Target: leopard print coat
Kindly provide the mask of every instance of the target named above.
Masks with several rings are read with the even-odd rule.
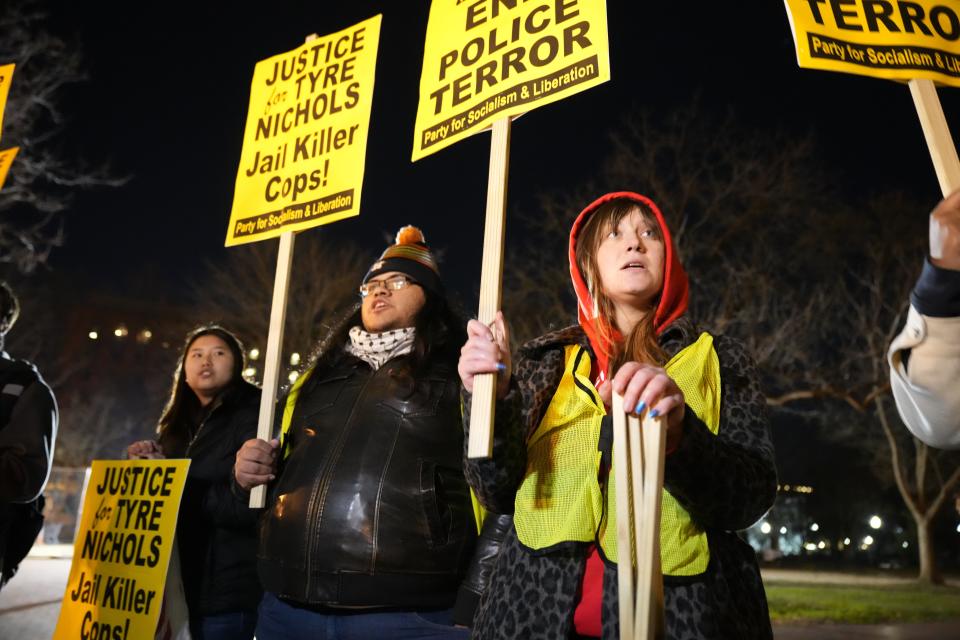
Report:
[[[691,577],[666,577],[664,581],[666,636],[675,640],[757,638],[772,638],[766,599],[753,550],[733,532],[749,527],[769,509],[775,499],[777,485],[773,448],[769,436],[765,404],[751,359],[738,341],[718,335],[714,342],[722,373],[721,425],[715,437],[690,409],[685,412],[684,435],[678,447],[667,457],[663,484],[707,533],[711,557],[706,573]],[[573,614],[578,601],[588,548],[572,546],[539,554],[523,546],[510,526],[478,609],[472,637],[481,640],[555,640],[574,637]],[[526,470],[526,439],[537,427],[563,374],[564,345],[578,344],[589,350],[589,342],[578,325],[542,336],[521,347],[508,395],[496,405],[493,456],[488,459],[465,459],[465,475],[485,508],[498,513],[513,513],[515,495]],[[616,565],[607,564],[604,572],[602,610],[603,638],[612,640],[619,637]],[[661,333],[660,343],[669,357],[693,342],[700,334],[686,318],[681,318]],[[466,398],[464,424],[468,430],[470,401]]]

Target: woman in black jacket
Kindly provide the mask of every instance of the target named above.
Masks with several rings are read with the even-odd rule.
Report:
[[[233,457],[244,441],[256,436],[260,391],[242,378],[244,359],[242,345],[233,334],[219,326],[205,326],[191,332],[187,337],[173,381],[170,397],[159,422],[157,439],[135,442],[128,447],[129,458],[191,458],[191,463],[179,513],[177,536],[184,589],[190,616],[191,633],[194,640],[212,640],[252,638],[261,591],[256,571],[257,523],[259,512],[249,508],[231,492]]]

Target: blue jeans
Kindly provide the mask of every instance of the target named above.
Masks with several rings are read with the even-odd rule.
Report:
[[[257,622],[257,615],[255,611],[239,611],[213,615],[191,619],[190,624],[192,640],[252,640]]]
[[[321,612],[295,606],[268,592],[264,594],[259,609],[256,631],[256,640],[374,640],[380,638],[394,640],[468,640],[470,630],[452,626],[452,609],[438,610],[325,610]]]

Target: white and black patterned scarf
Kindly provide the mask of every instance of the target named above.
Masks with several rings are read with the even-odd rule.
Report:
[[[415,336],[415,327],[392,330],[380,333],[370,333],[365,331],[359,326],[354,326],[349,332],[349,339],[344,348],[347,352],[365,361],[376,371],[386,362],[396,357],[409,353],[412,349]]]

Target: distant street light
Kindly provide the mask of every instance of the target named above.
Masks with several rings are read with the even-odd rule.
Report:
[[[874,543],[874,539],[872,536],[868,535],[863,539],[863,543],[865,546],[869,546]]]
[[[760,528],[762,533],[765,534],[769,534],[771,530],[771,525],[767,522],[763,522]],[[960,530],[960,528],[957,529]]]
[[[877,530],[881,528],[883,523],[881,518],[877,515],[873,515],[869,521],[869,525],[872,529]]]
[[[250,360],[257,360],[259,357],[260,353],[259,349],[255,348],[254,348],[249,351],[249,356]]]
[[[786,526],[782,526],[779,531],[780,533],[780,534],[784,535],[787,534],[787,530],[788,531]]]
[[[90,331],[88,334],[89,339],[93,340],[97,340],[99,336],[98,332],[96,331]]]
[[[819,526],[818,523],[814,523],[810,526],[810,530],[814,532],[816,532],[819,530]]]

